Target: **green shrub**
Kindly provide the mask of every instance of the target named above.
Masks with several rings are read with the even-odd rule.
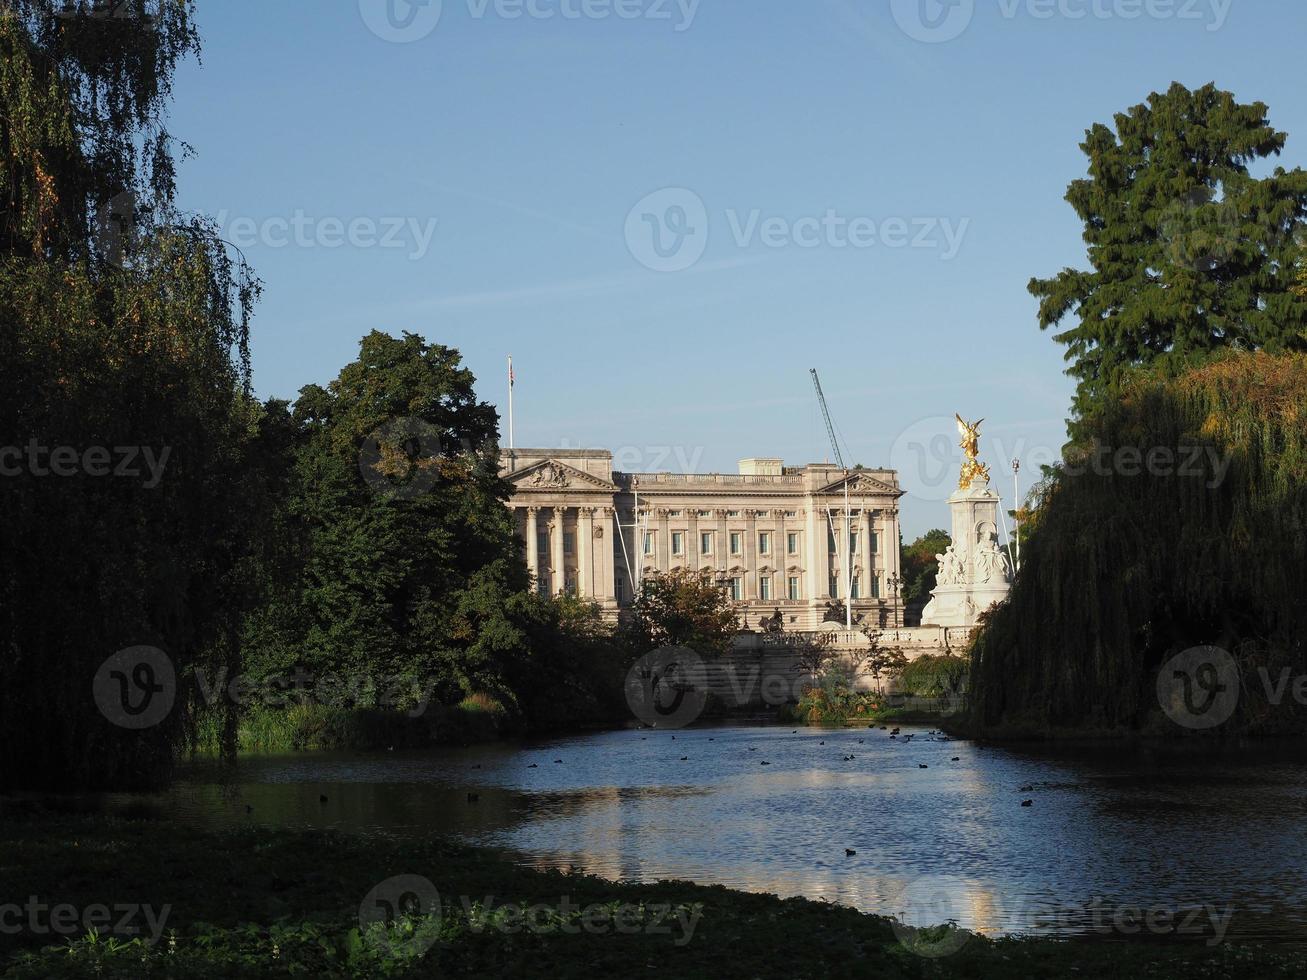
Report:
[[[949,655],[922,656],[906,665],[895,686],[900,693],[923,698],[937,698],[960,694],[965,690],[969,672],[969,661],[961,657]]]

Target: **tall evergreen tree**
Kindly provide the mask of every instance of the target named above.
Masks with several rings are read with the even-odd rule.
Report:
[[[1039,323],[1045,330],[1071,317],[1076,323],[1057,335],[1078,385],[1074,401],[1073,438],[1084,430],[1081,421],[1118,395],[1128,374],[1142,367],[1174,372],[1209,359],[1214,352],[1230,348],[1275,352],[1307,350],[1307,299],[1292,292],[1297,270],[1296,236],[1307,213],[1307,171],[1278,168],[1263,178],[1252,175],[1251,166],[1282,151],[1287,136],[1270,126],[1264,103],[1243,104],[1211,84],[1193,92],[1178,83],[1115,118],[1115,130],[1099,123],[1088,131],[1082,148],[1089,161],[1089,176],[1071,183],[1066,198],[1084,222],[1090,270],[1067,269],[1049,279],[1032,279],[1029,289],[1040,300]]]

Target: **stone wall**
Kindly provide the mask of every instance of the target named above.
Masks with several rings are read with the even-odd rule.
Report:
[[[805,686],[814,681],[800,664],[799,647],[817,638],[825,642],[836,654],[835,661],[849,668],[870,643],[863,633],[834,630],[827,633],[742,634],[736,637],[733,649],[723,656],[707,658],[692,670],[686,680],[697,688],[709,691],[718,702],[732,709],[775,706],[797,700]],[[973,629],[969,628],[948,628],[931,626],[884,631],[880,642],[901,649],[910,661],[922,656],[964,652]],[[862,690],[887,690],[890,686],[885,678],[876,678],[862,671],[855,678],[855,686]]]

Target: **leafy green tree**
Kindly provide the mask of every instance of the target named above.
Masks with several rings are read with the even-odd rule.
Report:
[[[938,567],[935,555],[942,554],[951,543],[951,536],[943,529],[932,529],[901,550],[902,597],[910,618],[919,618],[921,611],[929,600],[936,583]]]
[[[686,645],[700,654],[718,654],[726,652],[739,629],[736,610],[728,586],[715,582],[710,574],[684,569],[676,569],[665,573],[656,573],[645,579],[633,606],[631,619],[626,630],[627,643],[642,652],[669,645]]]
[[[1007,600],[986,611],[970,653],[970,708],[977,733],[1032,733],[1146,730],[1159,734],[1195,734],[1183,721],[1164,716],[1158,690],[1159,676],[1172,657],[1196,647],[1220,647],[1238,664],[1234,679],[1216,674],[1216,682],[1238,686],[1238,678],[1287,676],[1307,660],[1307,611],[1298,570],[1307,565],[1307,361],[1307,354],[1231,353],[1173,379],[1141,378],[1116,405],[1097,415],[1092,434],[1102,445],[1131,448],[1142,459],[1151,447],[1192,446],[1196,451],[1186,463],[1146,477],[1125,468],[1062,468],[1042,489],[1038,529],[1023,548],[1023,567]],[[1204,731],[1213,735],[1302,733],[1307,730],[1307,712],[1291,699],[1272,700],[1263,685],[1244,683],[1230,720]],[[1211,686],[1214,669],[1203,669],[1201,683]]]
[[[882,677],[894,677],[901,673],[908,661],[901,648],[884,642],[883,631],[876,629],[867,629],[863,631],[869,642],[869,646],[858,653],[858,668],[871,675],[876,681],[879,689]]]
[[[0,298],[0,360],[7,374],[0,392],[0,427],[22,458],[6,454],[0,492],[7,537],[0,557],[0,734],[9,748],[0,761],[0,786],[69,789],[143,786],[164,780],[189,724],[180,707],[140,732],[116,725],[91,696],[102,664],[119,649],[146,644],[164,650],[182,681],[197,667],[239,662],[239,579],[251,553],[242,490],[256,408],[249,396],[248,322],[259,284],[202,219],[181,217],[173,206],[175,144],[163,121],[177,62],[199,50],[192,2],[129,0],[123,17],[94,16],[91,4],[8,0],[0,11]],[[152,472],[142,466],[146,448],[156,460]],[[65,475],[52,471],[57,449]]]
[[[1089,176],[1071,183],[1066,197],[1084,223],[1090,270],[1067,269],[1050,279],[1032,279],[1029,289],[1040,300],[1039,325],[1046,330],[1072,317],[1075,323],[1054,337],[1065,346],[1070,373],[1079,382],[1073,405],[1072,439],[1083,436],[1082,420],[1118,396],[1132,370],[1151,367],[1174,373],[1229,348],[1275,352],[1307,349],[1307,299],[1291,291],[1297,270],[1296,236],[1307,213],[1307,171],[1278,168],[1262,179],[1251,176],[1250,165],[1282,152],[1287,136],[1270,126],[1264,103],[1242,104],[1210,84],[1193,92],[1178,83],[1115,118],[1115,129],[1096,123],[1081,146],[1089,161]]]
[[[301,666],[315,673],[417,675],[438,681],[440,698],[453,701],[482,689],[502,693],[505,662],[525,652],[528,581],[505,502],[510,489],[498,474],[497,417],[493,407],[476,399],[472,376],[456,351],[406,333],[400,339],[375,331],[362,339],[359,357],[326,387],[306,386],[293,411],[299,434],[290,513],[302,536],[303,562],[292,621],[301,631],[295,642],[265,653],[262,663],[281,671]]]

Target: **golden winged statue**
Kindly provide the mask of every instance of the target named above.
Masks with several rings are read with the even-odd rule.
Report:
[[[960,446],[963,450],[965,457],[961,470],[959,485],[960,490],[970,489],[974,481],[984,485],[988,484],[990,475],[988,467],[978,461],[978,448],[980,428],[984,418],[973,423],[968,423],[955,413],[961,439]]]

